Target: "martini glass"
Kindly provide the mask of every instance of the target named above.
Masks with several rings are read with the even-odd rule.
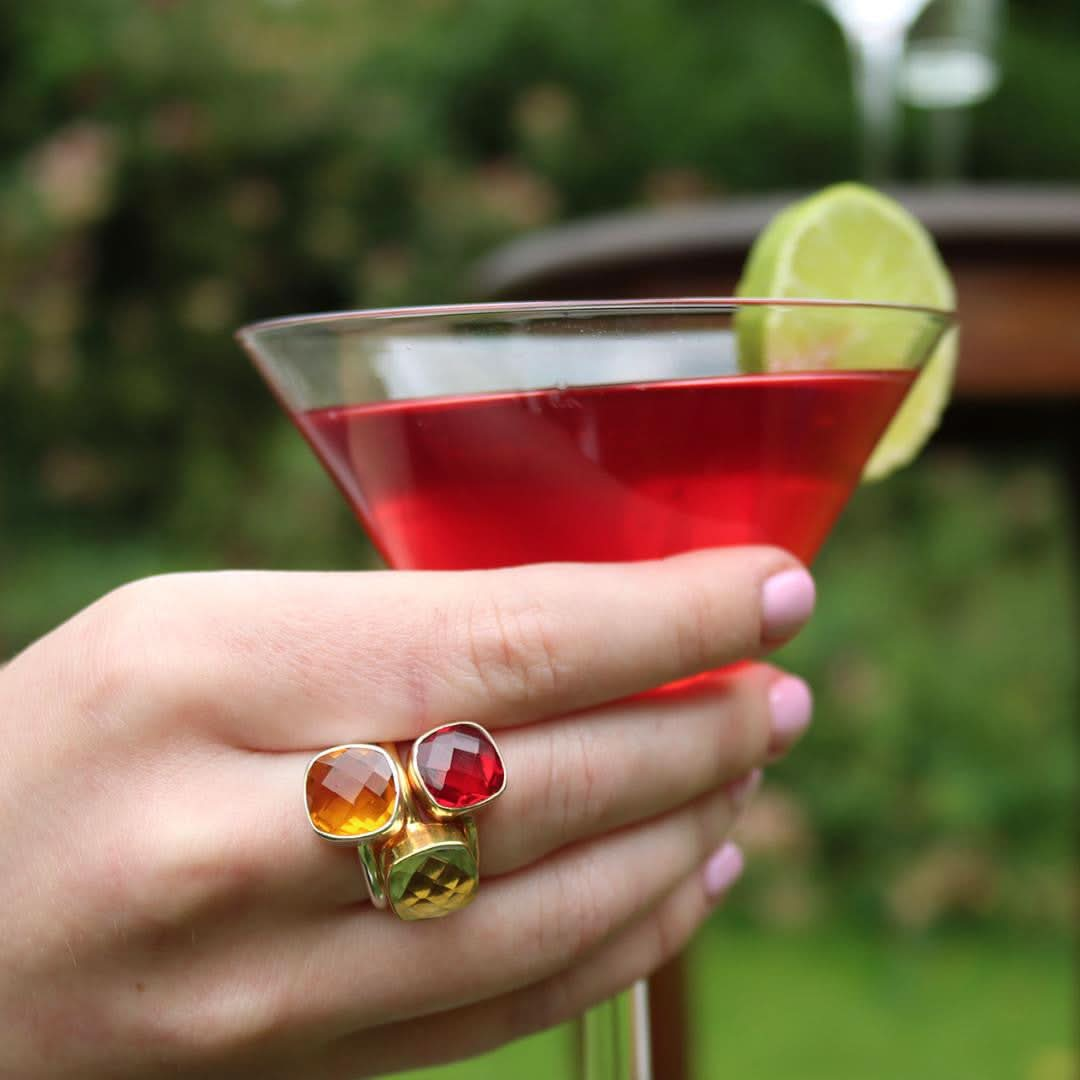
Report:
[[[932,309],[837,301],[682,299],[493,304],[323,314],[272,320],[244,328],[238,335],[256,366],[346,498],[391,568],[469,569],[554,561],[615,561],[654,558],[709,546],[762,543],[782,546],[809,563],[859,481],[862,467],[953,317]],[[646,991],[643,987],[594,1010],[584,1023],[584,1073],[591,1080],[650,1076]],[[738,349],[752,339],[764,354],[765,374],[741,374]],[[864,370],[840,370],[854,355],[868,357]]]

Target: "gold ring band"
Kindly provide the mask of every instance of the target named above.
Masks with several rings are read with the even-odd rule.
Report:
[[[372,845],[365,843],[361,843],[356,846],[370,901],[377,910],[385,910],[387,906],[387,901],[381,878],[381,871],[377,857]]]

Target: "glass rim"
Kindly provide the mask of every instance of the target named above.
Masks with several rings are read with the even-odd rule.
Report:
[[[234,336],[246,346],[252,337],[262,331],[340,322],[370,323],[478,316],[536,316],[568,314],[616,314],[637,315],[660,314],[730,314],[740,308],[754,307],[847,309],[905,313],[932,317],[944,323],[942,333],[957,323],[957,314],[954,310],[892,302],[817,298],[727,297],[683,297],[638,299],[507,301],[463,303],[346,310],[275,317],[251,322],[238,329]]]

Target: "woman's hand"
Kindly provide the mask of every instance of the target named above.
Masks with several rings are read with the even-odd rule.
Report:
[[[638,692],[761,654],[796,632],[814,604],[811,580],[791,557],[770,548],[704,552],[634,565],[552,565],[474,573],[204,574],[153,578],[115,591],[30,648],[0,671],[0,1077],[42,1077],[359,1077],[470,1055],[569,1018],[642,976],[679,950],[739,871],[739,852],[723,842],[762,765],[788,748],[809,721],[809,696],[802,682],[757,664],[631,701]],[[302,810],[303,778],[311,753],[340,742],[408,740],[438,723],[473,720],[497,730],[510,781],[504,797],[479,814],[483,881],[477,902],[446,920],[405,924],[368,906],[357,855],[316,838]]]

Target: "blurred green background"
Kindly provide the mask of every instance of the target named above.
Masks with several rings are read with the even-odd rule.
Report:
[[[358,568],[375,558],[335,492],[248,367],[229,335],[244,320],[305,310],[470,298],[469,267],[495,244],[535,227],[605,209],[824,184],[855,172],[858,153],[843,39],[821,9],[797,0],[628,0],[620,5],[502,0],[82,0],[0,4],[0,658],[9,655],[111,587],[146,573],[209,567]],[[742,831],[750,872],[694,951],[696,1071],[701,1077],[1015,1077],[1060,1080],[1077,1075],[1072,1023],[1077,661],[1075,538],[1067,519],[1065,477],[1034,451],[982,458],[941,447],[889,483],[861,491],[819,563],[822,602],[813,626],[784,658],[817,688],[817,726],[797,755],[773,771]],[[1080,8],[1046,0],[1011,4],[1000,45],[1001,89],[975,112],[967,171],[970,180],[1080,181]],[[456,1070],[454,1076],[558,1076],[562,1036],[548,1036]],[[918,178],[917,123],[908,123],[899,175]]]

